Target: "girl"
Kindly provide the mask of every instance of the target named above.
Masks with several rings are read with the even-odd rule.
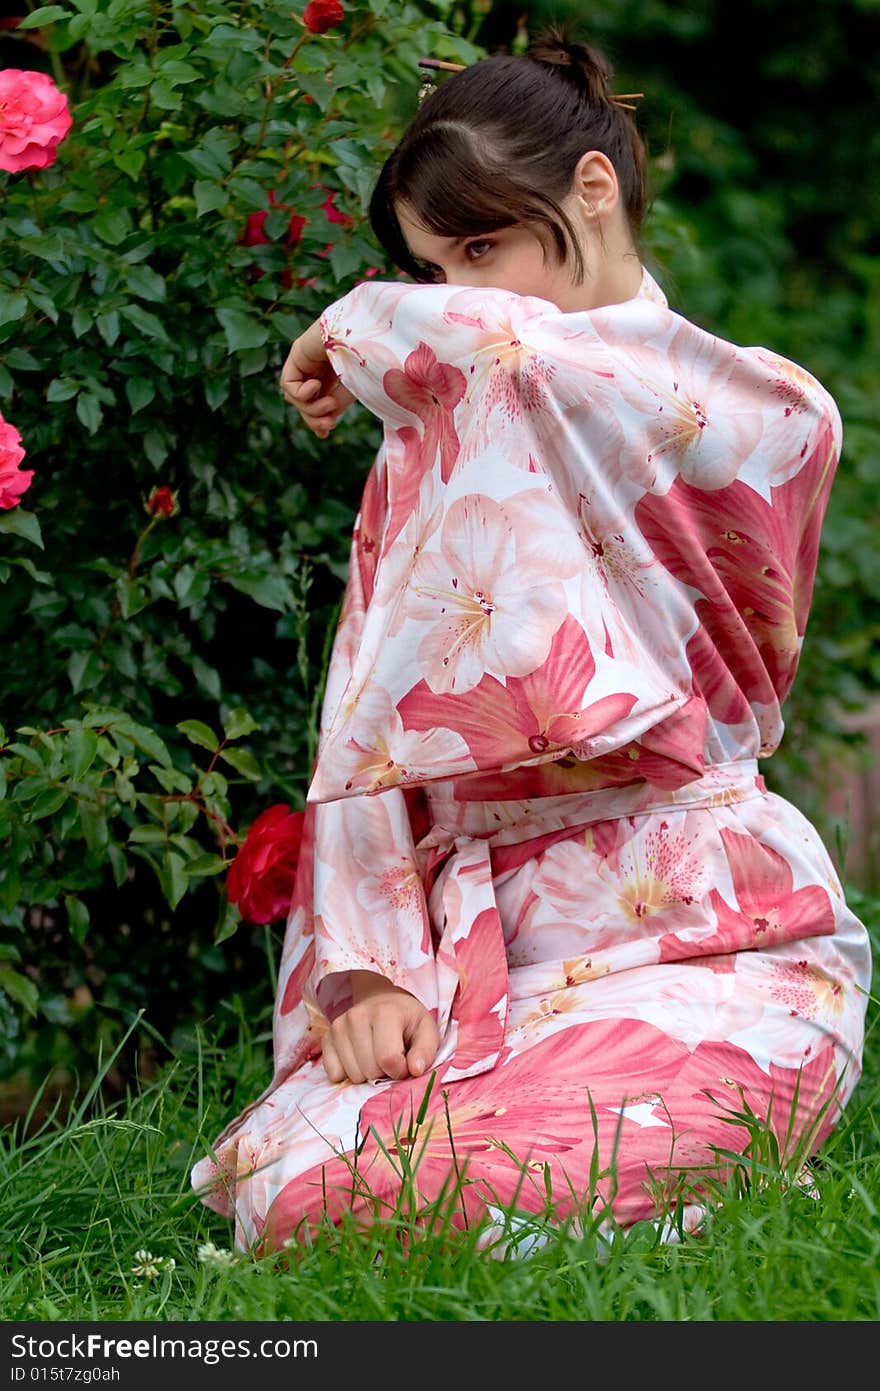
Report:
[[[226,1129],[192,1176],[207,1205],[236,1219],[236,1245],[264,1253],[349,1210],[366,1220],[394,1210],[408,1166],[424,1213],[454,1187],[453,1223],[519,1212],[573,1217],[590,1209],[618,1227],[675,1210],[694,1216],[735,1160],[770,1132],[787,1166],[813,1153],[835,1126],[859,1076],[870,961],[866,930],[849,909],[818,833],[791,804],[768,792],[757,767],[782,738],[781,704],[795,676],[814,578],[821,525],[842,436],[836,404],[807,371],[765,350],[724,343],[673,312],[636,251],[645,202],[645,153],[626,99],[613,95],[605,57],[552,27],[522,56],[492,56],[446,80],[424,103],[382,170],[369,208],[374,233],[410,281],[365,282],[331,306],[290,348],[281,390],[322,439],[355,399],[385,424],[356,524],[344,605],[333,650],[275,1009],[275,1073],[268,1090]]]

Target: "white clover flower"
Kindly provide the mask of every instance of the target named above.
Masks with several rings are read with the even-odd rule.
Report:
[[[228,1250],[219,1248],[211,1240],[197,1247],[197,1257],[203,1264],[219,1268],[228,1268],[237,1263],[237,1256]]]
[[[141,1249],[135,1252],[135,1264],[130,1268],[133,1274],[146,1279],[157,1279],[164,1271],[169,1273],[175,1269],[176,1263],[174,1259],[154,1256],[151,1252],[145,1249]]]

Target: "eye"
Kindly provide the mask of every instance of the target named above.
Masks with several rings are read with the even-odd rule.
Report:
[[[478,260],[483,258],[488,251],[492,249],[492,243],[484,240],[469,242],[465,248],[465,254],[469,260]]]

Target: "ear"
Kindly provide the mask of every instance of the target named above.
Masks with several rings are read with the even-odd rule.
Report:
[[[619,200],[619,187],[616,172],[610,159],[600,151],[590,150],[581,156],[575,169],[572,186],[572,193],[580,198],[589,214],[594,217],[605,218],[617,207]]]

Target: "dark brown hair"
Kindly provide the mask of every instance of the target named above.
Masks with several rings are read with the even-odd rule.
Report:
[[[586,272],[575,232],[560,203],[570,192],[577,161],[590,148],[605,154],[614,166],[633,239],[640,233],[646,202],[646,159],[643,141],[629,111],[613,101],[609,87],[613,72],[603,52],[573,38],[570,24],[545,26],[522,55],[493,55],[444,80],[425,100],[381,170],[368,210],[372,229],[392,262],[420,283],[433,280],[433,272],[411,255],[396,216],[395,205],[405,203],[425,229],[444,237],[473,236],[528,222],[544,225],[550,233],[561,265],[573,254],[579,282]]]

